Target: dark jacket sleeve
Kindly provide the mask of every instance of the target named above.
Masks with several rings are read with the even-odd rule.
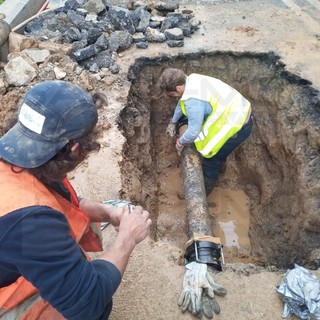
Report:
[[[106,319],[111,310],[112,302],[112,297],[121,282],[121,275],[118,269],[111,263],[98,259],[91,262],[87,261],[76,242],[70,235],[70,228],[64,215],[59,212],[47,207],[34,206],[15,211],[1,218],[0,225],[6,225],[4,237],[0,238],[0,254],[6,254],[6,270],[12,270],[13,275],[17,273],[23,276],[39,290],[41,296],[60,312],[65,318],[81,320]]]

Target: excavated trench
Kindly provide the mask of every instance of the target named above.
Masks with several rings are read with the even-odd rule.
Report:
[[[155,240],[172,242],[183,249],[187,238],[187,225],[182,176],[179,157],[176,152],[172,138],[165,134],[166,127],[172,115],[176,101],[161,93],[156,83],[163,68],[168,66],[182,68],[187,73],[201,73],[218,78],[236,88],[252,103],[254,119],[254,128],[252,134],[246,142],[237,148],[228,160],[226,168],[220,175],[218,186],[208,199],[209,213],[212,217],[212,229],[215,235],[220,236],[224,242],[226,263],[235,261],[250,262],[265,266],[274,265],[278,267],[285,267],[294,262],[316,268],[320,266],[320,236],[319,199],[320,191],[319,176],[320,168],[319,163],[320,123],[318,92],[312,87],[310,82],[288,72],[278,57],[271,53],[260,54],[225,52],[208,52],[172,57],[164,56],[156,59],[140,58],[128,73],[132,83],[126,106],[121,113],[119,122],[127,141],[123,151],[122,175],[123,189],[123,196],[143,205],[150,211],[153,219],[152,235]],[[233,231],[228,233],[228,224]],[[230,243],[230,233],[234,238]]]

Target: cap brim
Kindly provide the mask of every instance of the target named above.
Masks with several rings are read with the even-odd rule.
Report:
[[[44,164],[58,153],[68,142],[68,140],[60,141],[54,141],[56,142],[49,141],[37,140],[34,136],[34,132],[32,137],[28,135],[25,128],[22,128],[22,124],[18,123],[0,139],[0,157],[12,164],[20,167],[29,169],[38,167]]]

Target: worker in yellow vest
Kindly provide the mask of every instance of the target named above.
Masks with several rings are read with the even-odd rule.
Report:
[[[24,320],[103,320],[108,319],[112,306],[112,298],[120,283],[130,256],[136,245],[148,235],[151,222],[148,212],[137,206],[126,205],[122,207],[96,202],[77,196],[66,176],[82,162],[91,153],[99,150],[96,106],[91,96],[81,88],[70,83],[56,80],[37,84],[28,91],[20,107],[16,123],[0,140],[0,319],[5,320],[15,319]],[[110,247],[97,258],[91,261],[86,252],[102,251],[100,222],[107,222],[118,228],[118,234]]]
[[[250,102],[245,98],[236,90],[227,84],[218,79],[204,75],[194,73],[187,76],[183,70],[175,68],[167,68],[161,75],[159,79],[160,89],[165,90],[168,95],[179,99],[172,118],[167,128],[167,132],[172,136],[178,133],[177,126],[187,123],[188,125],[187,130],[180,136],[176,140],[176,148],[180,152],[185,144],[194,143],[197,150],[203,157],[202,166],[203,170],[205,187],[207,195],[211,192],[215,185],[218,178],[219,171],[223,166],[229,154],[240,144],[249,137],[252,130],[253,122]]]

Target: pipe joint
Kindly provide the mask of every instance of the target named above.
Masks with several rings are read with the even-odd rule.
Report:
[[[200,241],[194,240],[187,248],[184,256],[187,262],[188,263],[196,261],[196,262],[203,263],[209,265],[213,267],[219,271],[222,271],[222,267],[224,264],[223,250],[223,245],[219,244],[209,241]],[[219,260],[222,259],[222,261]]]

